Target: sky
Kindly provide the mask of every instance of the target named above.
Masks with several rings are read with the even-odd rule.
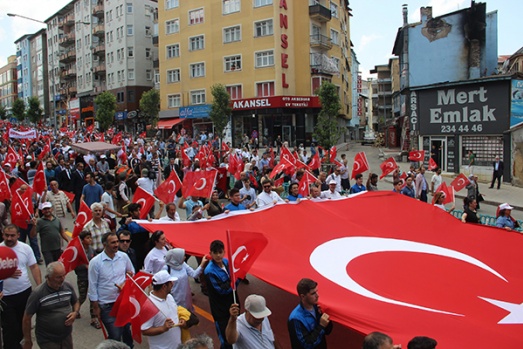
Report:
[[[421,6],[432,6],[434,16],[440,15],[462,9],[470,6],[470,0],[350,0],[350,6],[353,10],[350,24],[351,38],[360,66],[360,70],[364,78],[370,75],[369,71],[376,65],[388,63],[392,50],[397,30],[402,24],[402,4],[408,4],[409,16],[409,23],[420,21],[419,10]],[[42,24],[19,18],[8,17],[6,13],[13,13],[43,21],[67,4],[71,0],[2,0],[0,4],[0,66],[6,65],[8,56],[16,54],[14,42],[24,34],[33,33],[42,28]],[[498,10],[498,55],[510,55],[523,46],[523,40],[519,40],[516,29],[521,11],[521,5],[516,5],[520,0],[493,0],[487,1],[487,12]],[[307,0],[294,0],[304,2]],[[250,0],[244,0],[247,4]]]

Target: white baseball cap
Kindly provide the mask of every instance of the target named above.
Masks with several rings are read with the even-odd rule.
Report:
[[[166,270],[162,270],[154,274],[152,283],[154,284],[152,285],[161,285],[166,283],[170,281],[174,281],[173,282],[178,280],[178,278],[170,275]]]
[[[272,314],[269,308],[266,307],[266,299],[262,296],[253,294],[248,296],[245,300],[244,306],[246,310],[255,318],[260,319],[268,316]]]
[[[48,208],[52,208],[52,203],[50,202],[45,202],[41,204],[41,208],[42,210]]]
[[[507,203],[504,203],[500,205],[499,208],[501,210],[511,210],[514,208]]]
[[[334,180],[330,180],[328,184],[331,185],[337,185],[337,182]]]

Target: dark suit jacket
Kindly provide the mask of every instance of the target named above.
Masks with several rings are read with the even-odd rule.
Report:
[[[76,169],[72,174],[72,179],[73,191],[77,196],[82,194],[82,192],[83,188],[86,183],[85,180],[85,176],[82,177],[79,172]]]
[[[73,180],[73,175],[76,170],[71,171],[70,169],[69,171],[69,175],[68,177],[67,172],[64,168],[57,176],[57,179],[59,183],[61,191],[62,190],[66,190],[64,191],[72,192],[74,191]]]
[[[496,162],[493,162],[493,169],[494,175],[501,176],[503,175],[504,170],[504,166],[503,161],[499,161],[498,171],[495,170]]]

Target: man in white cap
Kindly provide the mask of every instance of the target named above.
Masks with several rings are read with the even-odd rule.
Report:
[[[320,198],[325,199],[334,199],[341,198],[341,196],[337,190],[336,191],[337,185],[338,184],[335,180],[331,179],[328,183],[329,187],[329,189],[325,191],[322,191],[321,194]]]
[[[106,155],[102,154],[100,157],[100,161],[97,162],[96,168],[99,176],[103,177],[104,181],[104,183],[107,179],[107,175],[109,172],[109,164],[106,160]]]
[[[185,321],[178,318],[178,314],[177,305],[174,299],[170,293],[174,282],[178,279],[170,275],[165,269],[154,274],[152,282],[153,288],[149,296],[150,299],[160,311],[153,317],[141,325],[142,334],[149,337],[149,347],[152,349],[162,349],[177,348],[181,343],[181,327],[185,327]]]
[[[280,349],[282,348],[275,338],[274,334],[271,328],[268,317],[272,313],[266,306],[265,298],[259,295],[252,294],[245,299],[245,313],[240,315],[240,309],[238,304],[232,304],[229,311],[230,316],[226,330],[227,343],[234,344],[235,349],[271,348]]]
[[[43,255],[46,266],[52,262],[57,261],[60,257],[62,252],[61,247],[61,239],[68,243],[70,239],[66,234],[61,222],[53,213],[53,205],[49,202],[43,202],[41,205],[42,215],[33,226],[31,232],[32,238],[38,234],[40,237],[42,256]]]

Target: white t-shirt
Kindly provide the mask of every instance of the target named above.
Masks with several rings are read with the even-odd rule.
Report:
[[[322,191],[321,194],[320,198],[325,199],[332,199],[341,198],[341,196],[335,189],[334,193],[329,190],[325,190],[327,191]]]
[[[442,183],[442,176],[440,175],[434,174],[431,179],[431,183],[434,183],[434,190],[436,190]]]
[[[154,181],[150,179],[147,177],[142,177],[137,180],[138,187],[139,186],[144,190],[153,195],[154,189]]]
[[[263,207],[267,205],[271,205],[275,202],[273,201],[280,202],[284,202],[278,194],[273,191],[271,191],[269,195],[265,192],[260,193],[257,197],[256,200],[257,207],[259,208]]]
[[[112,195],[107,192],[104,192],[102,196],[102,204],[110,209],[114,211],[114,204]],[[105,211],[105,212],[109,217],[114,218],[116,217],[116,215],[108,211]]]
[[[144,262],[144,270],[149,273],[154,274],[161,270],[165,265],[165,256],[167,251],[165,248],[159,249],[154,247],[147,255]]]
[[[152,302],[157,306],[160,311],[154,317],[142,324],[141,329],[146,330],[150,328],[163,326],[166,320],[166,316],[170,318],[175,324],[179,322],[178,317],[177,305],[171,294],[168,294],[165,300],[157,297],[151,293],[149,297]],[[181,331],[180,327],[173,327],[168,331],[156,336],[148,336],[149,346],[152,349],[166,349],[177,348],[181,343]]]
[[[31,287],[31,283],[29,279],[28,272],[27,268],[37,263],[33,251],[30,246],[22,242],[18,241],[16,245],[11,249],[16,253],[18,261],[18,269],[21,269],[22,275],[18,278],[9,278],[4,280],[4,289],[3,287],[4,296],[8,296],[17,294],[22,292]],[[4,241],[0,245],[1,246],[6,246]]]

